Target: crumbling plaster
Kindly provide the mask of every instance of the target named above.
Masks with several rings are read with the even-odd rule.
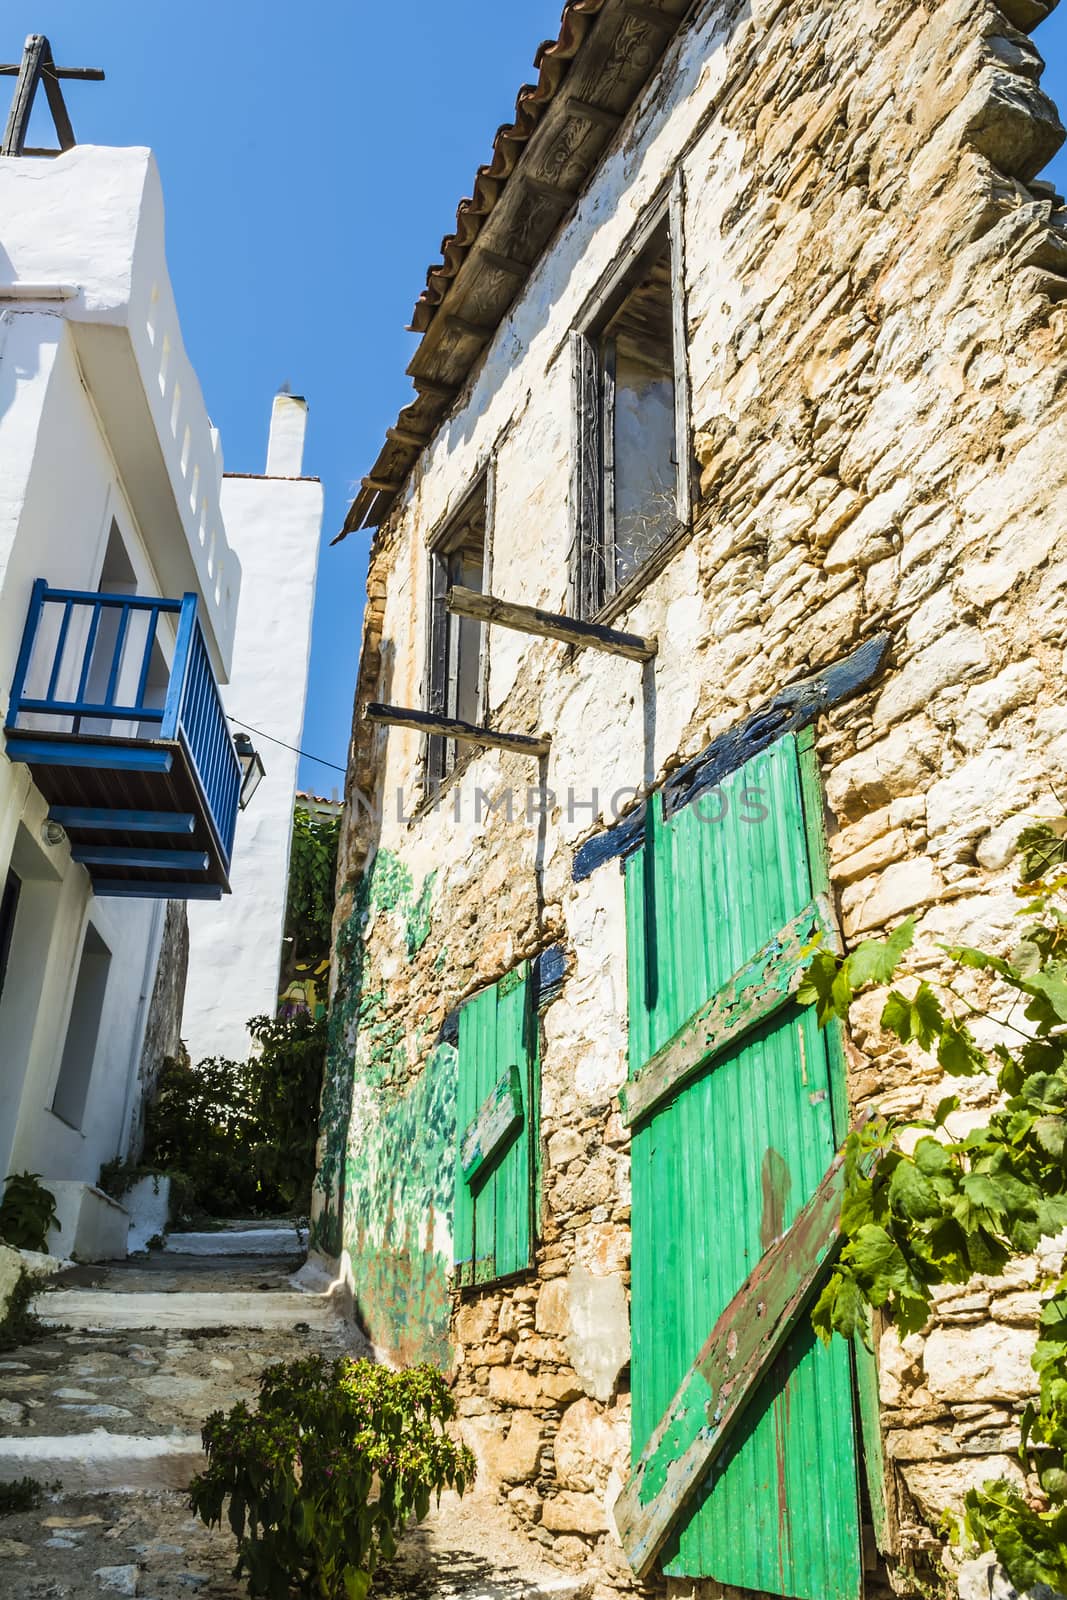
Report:
[[[485,355],[470,390],[424,454],[405,500],[376,539],[351,776],[376,784],[377,822],[349,790],[337,926],[347,958],[337,963],[332,1077],[362,1073],[354,977],[388,969],[382,1014],[396,1033],[398,1096],[424,1073],[440,1023],[458,1001],[553,939],[567,948],[565,988],[542,1019],[542,1235],[535,1274],[457,1303],[450,1328],[461,1418],[488,1482],[557,1558],[594,1573],[605,1591],[631,1584],[608,1515],[629,1455],[625,1365],[606,1383],[600,1328],[582,1334],[570,1300],[576,1272],[628,1287],[628,1141],[612,1101],[625,1073],[625,937],[618,866],[572,883],[573,848],[609,813],[613,794],[658,779],[785,684],[838,657],[879,627],[893,635],[892,665],[874,690],[819,724],[835,891],[848,938],[917,914],[920,960],[932,968],[944,937],[1007,945],[1013,934],[1011,843],[1027,816],[1055,809],[1067,783],[1067,715],[1061,691],[1067,631],[1067,361],[1067,244],[1050,195],[1028,185],[1061,138],[1033,45],[1008,19],[1026,20],[1022,0],[863,0],[851,7],[770,2],[699,8]],[[489,720],[502,728],[551,735],[544,818],[476,817],[475,795],[513,787],[519,814],[538,771],[526,758],[479,751],[434,810],[419,810],[420,736],[361,723],[362,700],[423,703],[427,539],[495,460],[493,592],[513,600],[566,610],[568,585],[569,337],[600,280],[679,164],[683,172],[689,373],[700,489],[693,536],[621,620],[661,644],[651,669],[494,628],[489,643]],[[883,1415],[903,1525],[894,1559],[909,1568],[922,1520],[956,1504],[968,1481],[1009,1467],[1030,1372],[1036,1264],[968,1310],[947,1295],[925,1352],[883,1344]],[[876,1044],[877,995],[856,1019],[849,1083],[853,1105],[931,1112],[943,1088],[909,1053]],[[358,910],[377,851],[400,861],[416,885],[432,879],[429,938],[412,953],[395,921]],[[992,1085],[965,1084],[958,1126],[983,1120]],[[404,1167],[395,1168],[389,1203],[409,1202]],[[381,1314],[372,1289],[361,1305],[373,1338]],[[396,1287],[414,1267],[402,1255],[386,1264]]]

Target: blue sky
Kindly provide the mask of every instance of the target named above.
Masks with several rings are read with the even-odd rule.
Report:
[[[510,119],[518,86],[532,77],[537,42],[556,33],[563,0],[394,0],[385,6],[358,0],[90,0],[5,0],[0,58],[17,60],[26,32],[46,31],[60,64],[103,66],[108,81],[65,89],[76,133],[83,142],[150,145],[159,159],[167,208],[169,261],[184,333],[231,470],[262,471],[271,398],[283,381],[308,398],[311,413],[304,470],[322,477],[327,501],[303,749],[343,768],[349,733],[367,559],[364,534],[330,550],[358,480],[372,465],[385,431],[412,393],[404,372],[417,341],[404,331],[428,266],[500,123]],[[1033,36],[1048,65],[1043,85],[1067,108],[1067,2]],[[300,783],[323,794],[342,786],[342,773],[304,759]],[[1067,187],[1067,154],[1060,153],[1046,175]],[[40,143],[53,143],[43,121]]]

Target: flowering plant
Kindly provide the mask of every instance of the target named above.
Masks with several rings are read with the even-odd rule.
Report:
[[[257,1410],[240,1403],[228,1413],[212,1413],[202,1431],[209,1466],[190,1485],[192,1508],[208,1526],[221,1525],[224,1507],[239,1550],[234,1576],[247,1575],[251,1595],[266,1600],[289,1600],[292,1594],[327,1600],[364,1600],[378,1565],[395,1554],[398,1534],[410,1519],[421,1520],[446,1485],[462,1493],[476,1471],[473,1456],[444,1431],[456,1408],[440,1371],[426,1365],[393,1371],[364,1360],[312,1358],[271,1366],[262,1375]]]

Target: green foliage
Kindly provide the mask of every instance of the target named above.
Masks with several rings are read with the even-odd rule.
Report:
[[[997,1017],[999,1039],[987,1049],[978,1044],[968,1022],[989,1014],[949,984],[913,979],[889,991],[879,1019],[886,1035],[935,1057],[944,1074],[957,1077],[989,1076],[1000,1094],[987,1124],[958,1139],[950,1137],[946,1122],[960,1102],[953,1094],[942,1099],[932,1119],[905,1123],[879,1116],[851,1133],[845,1146],[845,1191],[841,1219],[844,1246],[811,1316],[820,1337],[863,1335],[868,1306],[885,1307],[902,1333],[920,1331],[928,1321],[934,1287],[1002,1273],[1007,1262],[1067,1225],[1067,874],[1037,881],[1037,873],[1064,861],[1067,824],[1029,828],[1020,840],[1028,923],[1010,960],[965,946],[944,949],[956,973],[985,973],[1014,1002]],[[1033,1490],[1025,1496],[1002,1480],[968,1492],[960,1535],[995,1553],[1020,1591],[1040,1582],[1067,1590],[1067,1277],[1044,1304],[1034,1366],[1040,1377],[1040,1401],[1023,1415],[1021,1459],[1032,1475]],[[820,1023],[847,1018],[854,995],[865,986],[890,983],[913,940],[910,921],[883,942],[867,941],[843,961],[818,951],[799,997],[817,1006]],[[899,1146],[902,1129],[919,1134],[909,1153]]]
[[[301,1012],[288,1019],[255,1018],[248,1026],[262,1053],[253,1063],[256,1114],[263,1136],[259,1151],[259,1163],[263,1181],[278,1192],[286,1209],[306,1214],[310,1210],[311,1188],[314,1173],[320,1102],[327,1041],[327,1019],[316,1020]]]
[[[192,1508],[208,1526],[221,1525],[224,1511],[238,1544],[237,1576],[247,1574],[251,1596],[287,1600],[294,1594],[326,1600],[364,1600],[379,1562],[393,1558],[399,1533],[412,1518],[420,1521],[445,1486],[463,1491],[474,1475],[475,1462],[466,1447],[455,1443],[444,1430],[456,1409],[441,1373],[427,1365],[394,1372],[366,1361],[313,1357],[264,1370],[256,1411],[241,1403],[228,1413],[214,1412],[202,1431],[209,1466],[190,1485]]]
[[[57,1217],[53,1194],[41,1184],[39,1174],[25,1173],[8,1176],[0,1209],[0,1240],[16,1248],[46,1253],[48,1232]]]
[[[331,928],[334,902],[340,817],[322,817],[299,807],[294,812],[286,916],[286,935],[293,940],[291,961],[328,958],[331,948]]]
[[[37,1288],[30,1273],[23,1269],[11,1292],[6,1310],[0,1321],[0,1353],[5,1353],[19,1348],[43,1336],[44,1327],[30,1308]]]
[[[203,1213],[223,1217],[260,1214],[284,1209],[282,1199],[264,1180],[258,1151],[264,1134],[255,1109],[254,1062],[238,1063],[211,1057],[195,1065],[169,1058],[160,1074],[155,1099],[146,1113],[144,1165],[181,1175],[185,1182],[185,1200],[193,1216]]]
[[[5,1516],[28,1512],[38,1509],[47,1490],[47,1486],[32,1477],[25,1476],[12,1482],[0,1484],[0,1516]]]
[[[156,1098],[147,1113],[144,1159],[137,1169],[112,1164],[106,1174],[109,1183],[127,1185],[137,1176],[167,1171],[177,1182],[173,1208],[180,1213],[220,1217],[305,1212],[309,1209],[327,1024],[299,1014],[291,1019],[254,1018],[248,1027],[261,1052],[244,1064],[211,1057],[194,1066],[175,1059],[168,1060],[160,1077]]]

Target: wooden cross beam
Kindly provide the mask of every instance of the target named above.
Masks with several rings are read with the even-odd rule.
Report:
[[[498,748],[540,758],[549,754],[550,741],[547,735],[539,737],[504,732],[418,709],[371,702],[365,707],[364,716],[366,720],[381,724],[400,726],[473,744]]]
[[[641,662],[647,662],[656,655],[657,639],[618,631],[597,624],[507,601],[456,585],[447,592],[447,607],[453,613],[527,633],[560,640],[579,648],[589,647]]]
[[[0,76],[15,76],[17,81],[0,151],[1,156],[52,155],[59,152],[26,147],[31,112],[38,87],[43,84],[62,152],[72,148],[76,140],[60,86],[60,80],[102,81],[105,75],[102,69],[57,67],[54,61],[50,44],[46,36],[32,33],[27,37],[21,62],[17,64],[0,64]]]

